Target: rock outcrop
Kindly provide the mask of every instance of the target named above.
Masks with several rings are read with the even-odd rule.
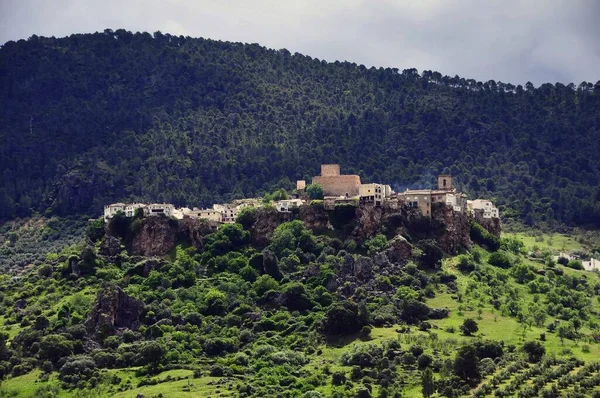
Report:
[[[323,232],[331,229],[332,227],[329,220],[329,216],[327,211],[322,204],[315,204],[313,205],[301,206],[299,210],[299,219],[305,223],[306,227],[316,232]]]
[[[187,218],[181,220],[177,220],[161,216],[153,216],[137,220],[132,220],[129,229],[120,235],[110,223],[106,226],[106,235],[103,241],[104,252],[100,253],[107,256],[116,251],[116,240],[122,239],[131,255],[152,256],[165,256],[177,245],[186,242],[201,250],[204,246],[206,236],[216,230],[216,224],[204,220]]]
[[[121,252],[121,239],[113,236],[105,236],[102,240],[99,250],[99,254],[109,257],[113,257]]]
[[[251,239],[253,244],[259,247],[266,247],[276,227],[281,223],[288,220],[290,217],[284,217],[288,214],[280,213],[274,208],[259,208],[257,211],[257,218],[251,229]]]
[[[471,248],[472,244],[470,237],[470,225],[468,217],[466,213],[453,211],[451,207],[443,205],[432,206],[432,220],[436,221],[444,225],[440,233],[436,238],[439,246],[446,253],[451,254],[455,254]]]
[[[387,257],[389,262],[394,263],[402,264],[406,264],[412,257],[412,246],[402,235],[398,235],[388,242],[388,248],[383,252]]]
[[[93,307],[88,316],[85,322],[85,326],[90,336],[106,336],[114,334],[121,329],[126,329],[137,330],[140,324],[140,319],[144,306],[143,302],[135,298],[128,296],[120,287],[112,285],[106,287],[99,291]]]
[[[175,220],[159,216],[143,218],[137,231],[132,231],[132,235],[130,243],[130,252],[137,255],[150,256],[165,255],[176,246],[177,242],[179,223]]]
[[[492,235],[500,239],[501,231],[501,226],[499,218],[490,218],[476,217],[475,220],[478,223]]]

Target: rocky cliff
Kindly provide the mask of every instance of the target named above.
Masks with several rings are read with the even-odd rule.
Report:
[[[469,221],[466,214],[452,211],[449,206],[432,206],[432,218],[422,217],[416,209],[403,206],[397,209],[361,204],[357,207],[347,206],[327,210],[320,203],[301,207],[291,213],[281,213],[272,208],[258,208],[256,220],[250,228],[253,246],[263,247],[267,245],[274,230],[281,223],[295,219],[303,221],[307,227],[317,233],[331,233],[343,240],[351,238],[359,244],[378,234],[384,234],[390,239],[400,235],[406,237],[412,243],[425,239],[435,240],[444,253],[453,254],[470,248],[472,244],[469,235]],[[176,220],[158,216],[124,221],[129,223],[126,227],[114,225],[112,221],[106,226],[106,235],[102,240],[100,254],[107,256],[115,256],[123,243],[131,255],[149,256],[165,256],[174,249],[176,245],[186,242],[199,250],[203,249],[206,236],[216,230],[217,225],[202,220],[192,219]]]
[[[466,213],[453,211],[451,207],[443,205],[432,206],[432,219],[444,225],[438,232],[436,239],[441,249],[445,252],[451,254],[455,254],[466,249],[470,249],[472,245],[470,237],[470,225],[468,217]]]
[[[501,232],[501,228],[500,219],[498,218],[491,218],[475,217],[475,221],[476,221],[491,234],[496,237],[500,238]]]
[[[203,220],[186,218],[182,220],[176,220],[161,216],[155,216],[131,220],[127,228],[118,228],[110,221],[106,227],[106,236],[101,248],[108,254],[113,253],[116,249],[115,238],[123,241],[131,255],[152,256],[165,256],[179,244],[185,242],[201,250],[204,245],[205,236],[216,230],[217,225]]]

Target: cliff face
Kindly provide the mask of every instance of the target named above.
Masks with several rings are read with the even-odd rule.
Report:
[[[395,209],[362,204],[348,212],[344,209],[327,210],[321,205],[303,206],[291,213],[281,213],[272,208],[258,208],[256,221],[251,228],[252,244],[258,247],[267,246],[273,232],[277,226],[284,222],[296,219],[303,221],[308,228],[318,233],[322,233],[333,230],[342,239],[351,238],[361,245],[366,240],[380,233],[392,238],[401,235],[406,236],[413,243],[423,239],[435,239],[443,251],[449,254],[454,254],[471,247],[469,219],[465,213],[459,213],[446,206],[433,206],[431,218],[421,217],[417,209],[406,207]],[[118,232],[118,228],[110,223],[106,228],[106,235],[103,240],[101,255],[113,256],[119,252],[120,241],[124,243],[130,254],[150,257],[166,255],[180,243],[186,242],[200,250],[204,247],[206,236],[216,230],[217,226],[203,220],[193,219],[174,220],[165,217],[155,216],[132,221],[126,232]],[[490,228],[496,228],[499,234],[499,222],[490,224]]]
[[[321,205],[311,205],[309,206],[301,206],[299,210],[298,218],[305,223],[308,228],[316,232],[321,232],[326,231],[331,229],[332,227],[329,220],[329,216],[327,210]]]
[[[491,234],[499,238],[501,234],[501,228],[500,219],[498,218],[491,218],[475,217],[475,221],[476,221]]]
[[[467,214],[463,212],[455,212],[448,206],[433,206],[432,211],[432,219],[443,224],[444,228],[437,237],[438,244],[443,251],[450,254],[455,254],[465,249],[470,249],[472,245],[470,237],[470,225]]]
[[[273,232],[278,225],[285,221],[289,220],[290,218],[289,214],[279,212],[273,208],[259,208],[257,211],[257,218],[251,229],[251,238],[253,244],[259,247],[266,247],[270,239]]]
[[[133,255],[150,256],[163,256],[169,253],[178,244],[185,242],[199,249],[203,249],[205,236],[214,231],[216,226],[203,220],[193,219],[174,220],[166,217],[158,216],[155,216],[133,221],[131,228],[121,236],[109,222],[106,231],[107,236],[122,238],[126,245],[128,250]]]

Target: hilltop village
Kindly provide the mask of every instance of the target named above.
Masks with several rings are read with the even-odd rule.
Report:
[[[481,199],[467,200],[466,194],[456,191],[452,175],[439,175],[437,189],[408,189],[402,192],[394,192],[390,185],[378,183],[362,183],[359,175],[347,175],[341,174],[340,164],[322,164],[321,174],[312,178],[311,185],[319,187],[322,192],[322,198],[315,199],[310,197],[307,191],[308,186],[305,180],[297,180],[295,192],[289,198],[267,203],[261,198],[252,198],[235,200],[230,203],[216,204],[207,209],[185,207],[179,208],[167,203],[116,203],[104,206],[104,220],[108,221],[118,213],[122,213],[127,217],[133,217],[139,209],[145,217],[159,215],[180,219],[188,218],[203,219],[221,224],[233,223],[243,208],[273,205],[279,212],[288,213],[315,200],[322,200],[325,209],[331,209],[340,204],[356,205],[363,204],[394,209],[406,206],[418,209],[422,216],[431,217],[432,204],[442,203],[450,207],[456,212],[468,212],[477,219],[499,218],[499,211],[490,200]]]

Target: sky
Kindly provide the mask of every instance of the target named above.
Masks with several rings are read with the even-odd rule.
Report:
[[[568,83],[597,82],[600,78],[600,1],[594,0],[99,0],[0,0],[0,43],[27,38],[33,35],[62,37],[75,33],[100,32],[107,28],[166,33],[236,42],[257,43],[270,48],[289,50],[329,61],[344,60],[368,66],[439,71],[444,75],[457,75],[482,81],[493,80],[516,84]]]

